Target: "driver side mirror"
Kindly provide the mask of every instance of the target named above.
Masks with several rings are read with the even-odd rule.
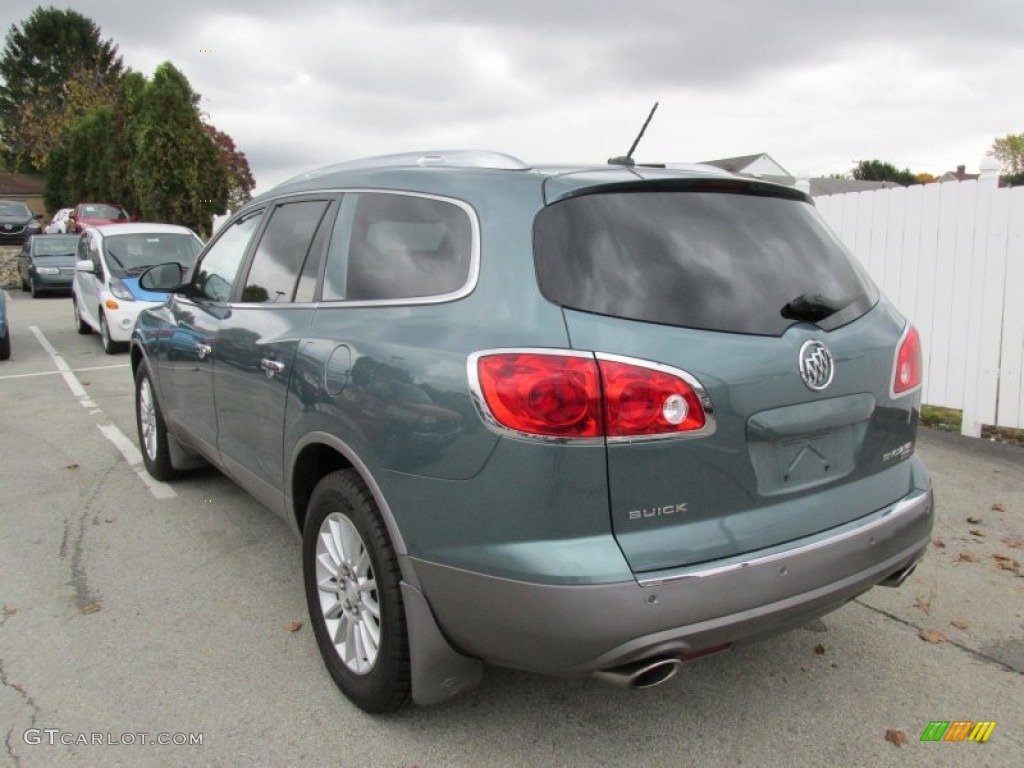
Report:
[[[95,266],[91,260],[85,259],[87,260],[80,260],[76,262],[75,267],[76,271],[91,273],[96,273]]]
[[[149,291],[170,293],[175,291],[181,287],[185,276],[185,269],[178,262],[169,262],[151,267],[141,274],[139,278],[139,286],[143,289]]]

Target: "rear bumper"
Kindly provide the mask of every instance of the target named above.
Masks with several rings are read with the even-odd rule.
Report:
[[[410,558],[408,564],[413,569],[443,633],[458,651],[492,664],[556,675],[581,675],[656,656],[677,656],[728,643],[737,643],[786,631],[832,610],[915,563],[928,547],[934,518],[932,490],[917,489],[893,505],[854,522],[801,541],[709,565],[641,575],[641,580],[591,586],[535,584],[490,576]]]

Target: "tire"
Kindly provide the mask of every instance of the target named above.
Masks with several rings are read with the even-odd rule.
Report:
[[[122,345],[112,340],[110,336],[109,329],[104,313],[100,311],[99,318],[99,328],[102,346],[105,353],[109,355],[113,355],[120,351]]]
[[[325,664],[338,687],[356,706],[369,713],[387,713],[398,709],[409,700],[411,689],[409,646],[401,590],[399,565],[382,517],[365,483],[352,469],[330,473],[318,483],[311,496],[305,521],[302,550],[306,596],[313,630]]]
[[[8,331],[0,340],[0,360],[6,360],[10,358],[11,352],[11,347],[10,334]]]
[[[24,292],[28,292],[30,289],[29,283],[24,279],[22,278],[20,282],[21,282],[21,290]]]
[[[37,299],[41,297],[42,294],[40,290],[38,289],[34,280],[30,280],[30,291],[32,299]]]
[[[170,459],[166,428],[153,385],[150,371],[146,362],[142,362],[137,371],[135,379],[135,410],[139,444],[147,472],[157,480],[166,481],[180,477],[183,473],[173,468]]]
[[[72,294],[72,304],[74,315],[76,331],[80,335],[88,335],[92,333],[92,329],[82,318],[79,311],[76,298]]]

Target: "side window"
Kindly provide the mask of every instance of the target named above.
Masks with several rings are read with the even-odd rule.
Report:
[[[88,247],[88,235],[84,235],[79,237],[77,249],[77,260],[89,260],[90,258]]]
[[[258,211],[236,221],[227,228],[209,248],[197,266],[192,283],[192,296],[219,302],[229,301],[238,269],[244,257],[250,241],[258,227],[263,211]]]
[[[257,248],[242,291],[241,302],[257,302],[286,303],[292,301],[297,280],[309,251],[319,224],[330,201],[317,200],[288,203],[277,206],[273,212]]]
[[[401,194],[359,193],[346,195],[329,251],[323,298],[327,300],[343,298],[351,301],[396,300],[441,296],[458,291],[467,283],[470,273],[473,244],[473,230],[469,214],[460,206],[443,200]]]

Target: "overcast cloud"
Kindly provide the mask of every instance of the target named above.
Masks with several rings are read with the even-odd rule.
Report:
[[[483,148],[509,152],[528,162],[599,162],[626,151],[655,100],[662,104],[635,156],[642,161],[695,161],[766,152],[794,174],[822,175],[850,170],[858,159],[880,159],[936,176],[963,163],[973,171],[996,137],[1024,130],[1024,1],[1012,0],[625,0],[340,0],[285,3],[278,0],[185,0],[151,4],[143,0],[77,0],[73,8],[94,20],[117,44],[127,66],[148,75],[165,59],[186,73],[212,123],[230,134],[248,157],[260,191],[300,171],[357,157],[422,149]],[[2,31],[23,22],[39,2],[0,0]]]

